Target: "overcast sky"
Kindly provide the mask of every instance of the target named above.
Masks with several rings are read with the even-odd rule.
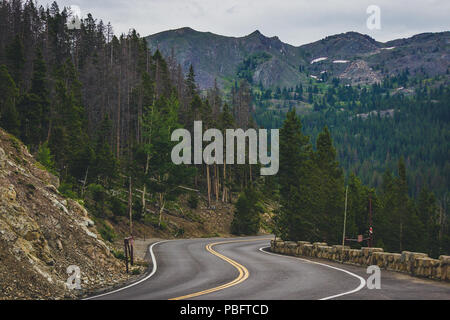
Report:
[[[207,31],[228,36],[244,36],[258,29],[266,36],[278,36],[282,41],[295,45],[305,44],[335,34],[350,31],[355,31],[369,35],[379,41],[384,41],[411,36],[418,33],[445,31],[450,30],[450,0],[274,0],[107,0],[58,0],[60,7],[74,5],[80,8],[82,16],[92,12],[94,18],[112,22],[116,35],[125,32],[134,27],[143,36],[166,30],[188,26],[199,31]],[[377,5],[380,9],[380,17],[381,29],[368,29],[366,22],[369,15],[365,11],[369,5]],[[42,5],[53,1],[37,0]]]

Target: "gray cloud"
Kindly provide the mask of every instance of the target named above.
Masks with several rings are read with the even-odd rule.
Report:
[[[298,45],[318,40],[329,35],[350,31],[355,31],[369,35],[380,41],[387,41],[393,39],[411,36],[418,33],[444,31],[450,30],[448,15],[450,11],[450,0],[404,0],[400,1],[384,0],[237,0],[113,0],[106,1],[93,0],[58,0],[59,6],[79,5],[83,14],[92,13],[94,17],[112,23],[116,34],[127,33],[130,28],[134,28],[142,35],[147,35],[170,29],[188,26],[199,31],[206,31],[229,36],[244,36],[257,29],[267,36],[277,36],[283,41],[294,45]],[[381,10],[381,30],[369,30],[366,26],[367,13],[366,9],[371,4],[378,5]]]

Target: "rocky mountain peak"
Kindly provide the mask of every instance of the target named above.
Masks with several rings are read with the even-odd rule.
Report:
[[[248,37],[257,36],[264,36],[258,29],[252,32],[252,33],[248,35]]]
[[[197,31],[189,27],[181,27],[183,28],[175,29],[174,32],[181,35],[187,33],[193,32],[197,32]]]
[[[429,75],[446,74],[450,57],[447,53],[449,32],[424,34],[405,39],[395,40],[385,43],[379,42],[367,35],[352,31],[329,36],[317,41],[297,47],[284,43],[277,37],[267,37],[257,30],[244,37],[229,37],[206,32],[199,32],[186,27],[180,29],[167,31],[146,37],[149,46],[153,51],[157,48],[166,56],[170,56],[172,48],[176,47],[175,56],[186,73],[190,65],[194,66],[200,88],[204,89],[212,87],[216,78],[221,86],[222,80],[236,77],[237,68],[245,59],[264,52],[272,57],[263,64],[255,67],[253,77],[255,81],[272,88],[279,87],[293,87],[299,83],[309,81],[310,76],[319,77],[321,72],[327,71],[329,78],[335,77],[359,83],[369,83],[378,82],[385,74],[397,74],[407,69],[411,72],[425,72]],[[383,69],[384,75],[378,72],[372,72],[368,78],[361,74],[368,70],[379,70]]]

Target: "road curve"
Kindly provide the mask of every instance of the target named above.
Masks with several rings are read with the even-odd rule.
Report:
[[[270,245],[267,237],[230,238],[194,239],[166,241],[151,246],[152,259],[155,263],[150,274],[139,282],[111,292],[90,298],[91,299],[126,299],[147,300],[188,299],[263,300],[332,299],[441,299],[450,300],[450,284],[419,279],[393,272],[381,271],[381,289],[368,290],[364,283],[368,276],[365,268],[340,264],[321,260],[309,260],[273,254],[260,249]]]

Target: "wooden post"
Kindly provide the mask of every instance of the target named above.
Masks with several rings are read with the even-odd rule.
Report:
[[[129,270],[128,263],[129,261],[128,256],[130,259],[130,263],[132,267],[134,264],[134,241],[133,237],[127,237],[129,238],[124,238],[124,254],[126,267],[126,271],[128,274]]]
[[[132,184],[131,177],[130,175],[129,180],[129,198],[128,202],[129,218],[130,232],[130,236],[134,235],[133,234],[132,216],[132,187],[131,182]]]
[[[134,264],[134,241],[133,237],[130,237],[129,242],[130,258],[130,262],[133,267]]]
[[[124,240],[124,252],[126,268],[126,273],[130,272],[129,271],[128,266],[128,240],[126,237]]]
[[[343,230],[342,243],[342,254],[341,259],[343,262],[343,258],[345,242],[346,224],[347,207],[348,189],[348,184],[346,187],[345,203],[344,220]]]

